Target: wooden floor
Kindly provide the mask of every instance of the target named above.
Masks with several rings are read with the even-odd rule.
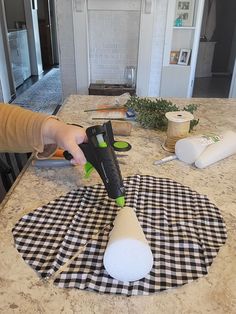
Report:
[[[204,98],[228,98],[229,93],[230,89],[231,79],[232,79],[231,75],[227,75],[229,76],[217,76],[198,78],[195,79],[194,87],[193,92],[193,97]]]

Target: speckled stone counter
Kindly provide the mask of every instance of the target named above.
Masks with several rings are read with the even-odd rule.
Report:
[[[61,289],[48,282],[41,281],[32,269],[24,262],[14,246],[11,229],[22,216],[53,199],[81,185],[89,185],[101,182],[99,176],[94,172],[89,180],[84,180],[82,167],[75,167],[51,169],[37,169],[29,165],[8,194],[2,206],[0,213],[0,313],[82,313],[128,313],[132,314],[181,313],[236,313],[236,154],[203,170],[195,168],[177,160],[158,166],[153,165],[154,160],[168,156],[167,152],[162,149],[161,144],[165,138],[166,133],[143,129],[134,123],[131,135],[127,140],[132,144],[132,150],[128,153],[129,157],[123,159],[120,165],[123,177],[135,174],[146,174],[170,178],[188,186],[199,193],[207,195],[211,202],[219,207],[227,225],[228,238],[226,243],[221,249],[210,268],[207,276],[177,289],[172,289],[162,293],[148,296],[130,297],[111,295],[105,295],[74,289]],[[195,115],[200,121],[193,134],[197,134],[209,131],[221,131],[229,129],[236,131],[236,100],[231,99],[171,99],[176,105],[183,106],[192,102],[200,105]],[[114,104],[116,97],[92,96],[83,96],[73,95],[66,100],[58,115],[63,121],[81,124],[86,127],[101,122],[92,120],[90,113],[84,113],[84,109],[93,108],[100,104]]]

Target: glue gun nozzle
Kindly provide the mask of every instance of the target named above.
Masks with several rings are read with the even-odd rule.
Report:
[[[120,207],[124,207],[125,203],[125,199],[124,196],[119,196],[121,197],[116,198],[116,204]]]

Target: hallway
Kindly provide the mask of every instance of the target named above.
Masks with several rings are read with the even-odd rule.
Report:
[[[195,78],[195,83],[193,91],[193,96],[191,97],[208,98],[228,98],[229,93],[230,89],[231,80],[231,76],[211,76],[213,77],[209,77]]]

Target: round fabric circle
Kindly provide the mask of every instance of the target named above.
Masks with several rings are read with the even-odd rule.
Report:
[[[208,269],[219,250],[226,240],[226,227],[219,210],[205,195],[201,195],[187,187],[170,179],[144,175],[136,175],[123,179],[126,191],[126,205],[135,209],[138,219],[152,250],[154,261],[154,265],[150,273],[144,279],[133,282],[122,282],[110,277],[103,266],[103,256],[111,229],[118,210],[114,200],[108,198],[105,188],[102,184],[88,187],[82,187],[56,199],[21,218],[14,228],[13,233],[17,250],[21,253],[24,260],[43,278],[48,278],[56,274],[54,283],[63,288],[76,288],[105,293],[132,295],[146,295],[183,285],[207,274]]]

